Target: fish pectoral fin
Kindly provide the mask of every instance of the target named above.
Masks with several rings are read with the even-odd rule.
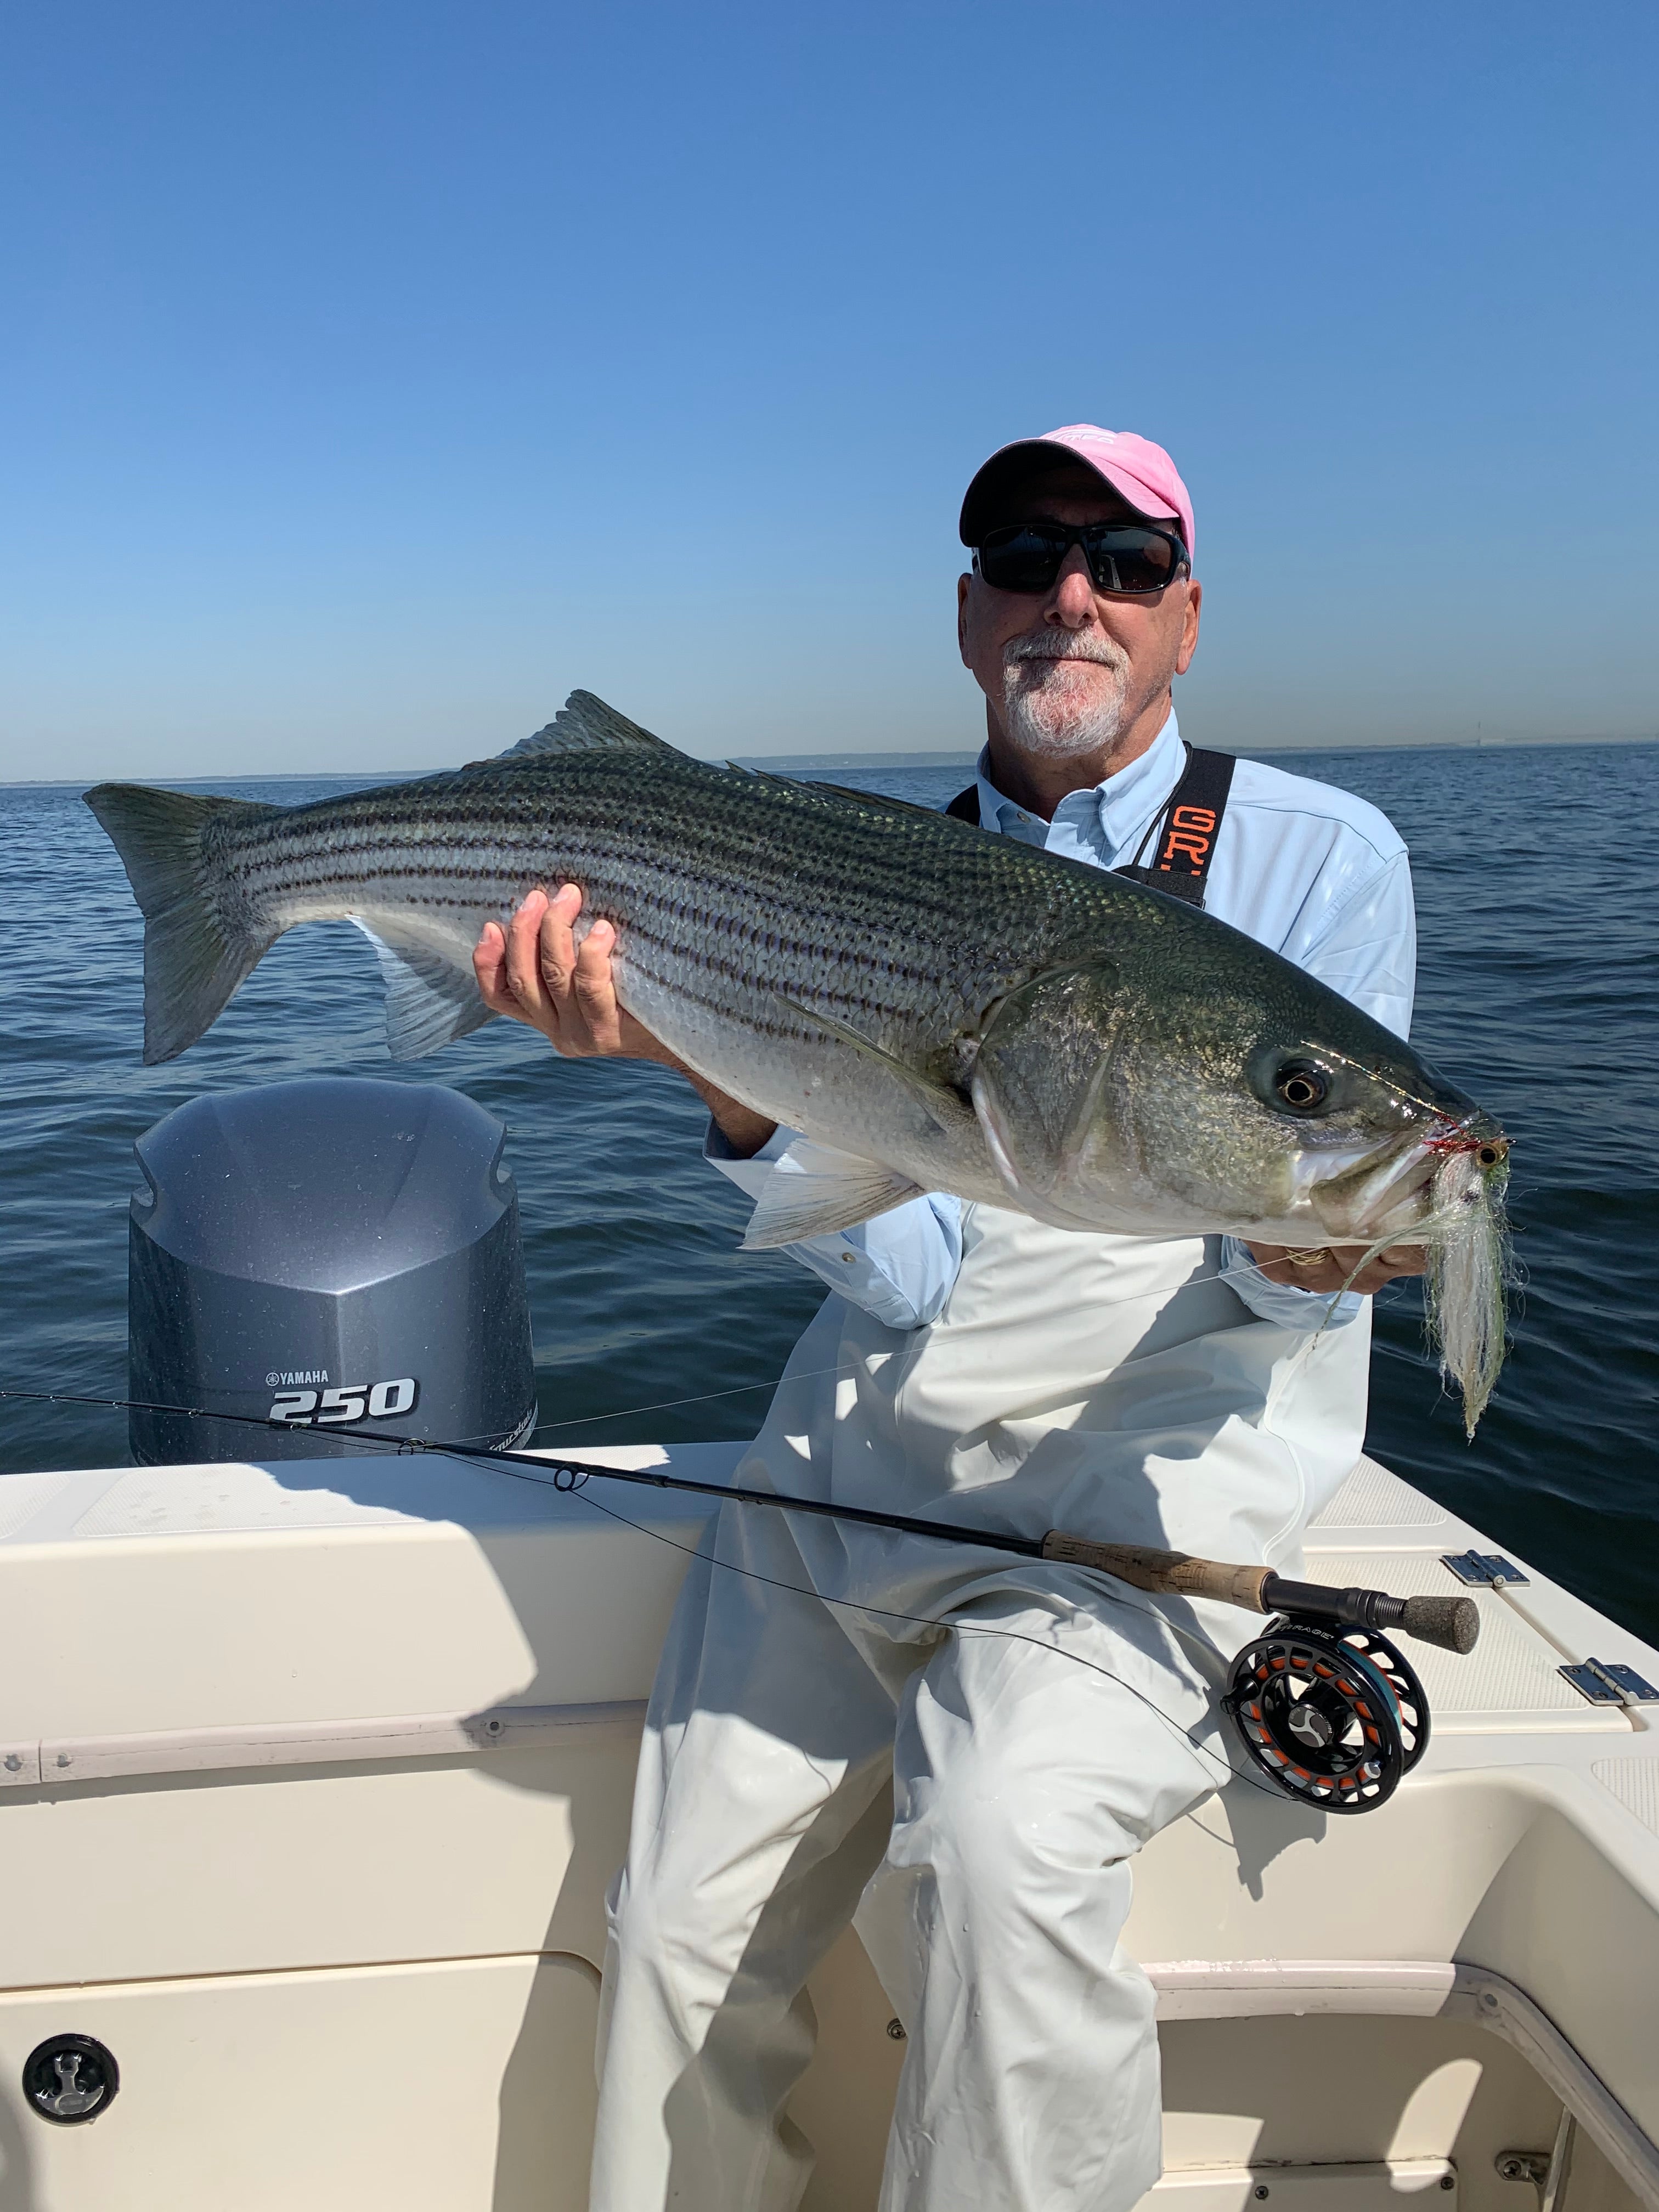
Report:
[[[550,755],[597,751],[674,751],[678,750],[635,724],[591,693],[579,689],[572,693],[553,721],[538,732],[502,751],[497,762],[534,759]]]
[[[918,1184],[880,1163],[837,1152],[806,1139],[791,1146],[776,1164],[763,1188],[740,1249],[768,1249],[844,1230],[870,1219],[921,1194]]]
[[[388,1048],[392,1060],[419,1059],[475,1030],[495,1017],[480,996],[475,977],[428,943],[391,934],[383,921],[375,926],[354,917],[374,946],[386,987],[386,1022]]]
[[[972,1068],[971,1095],[977,1118],[1000,1174],[1011,1190],[1030,1196],[1054,1193],[1087,1139],[1122,1017],[1118,969],[1106,955],[1091,956],[1045,970],[1006,994],[988,1013]]]
[[[952,1134],[974,1118],[972,1109],[958,1092],[904,1062],[840,1020],[807,1006],[785,994],[772,993],[803,1022],[846,1045],[889,1074],[899,1079],[942,1131]]]

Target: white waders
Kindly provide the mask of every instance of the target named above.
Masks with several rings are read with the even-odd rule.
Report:
[[[1225,1775],[1212,1696],[1254,1618],[1224,1607],[1156,1600],[1079,1570],[757,1508],[725,1507],[687,1581],[664,1651],[641,1752],[627,1864],[617,1881],[605,1976],[592,2212],[792,2212],[811,2173],[811,2148],[781,2112],[811,2050],[814,2020],[802,1986],[874,1886],[860,1923],[908,2036],[880,2212],[1126,2212],[1159,2172],[1160,2086],[1151,1986],[1120,1947],[1135,1850]],[[1351,1469],[1363,1441],[1368,1318],[1311,1339],[1256,1319],[1215,1276],[1217,1245],[1075,1235],[984,1206],[965,1209],[963,1266],[945,1314],[907,1336],[832,1297],[801,1340],[738,1480],[845,1503],[1041,1534],[1048,1527],[1295,1569],[1302,1526]]]

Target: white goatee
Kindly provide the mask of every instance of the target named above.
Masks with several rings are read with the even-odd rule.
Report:
[[[1128,691],[1130,665],[1127,653],[1102,631],[1073,632],[1047,627],[1010,641],[1004,649],[1004,726],[1010,743],[1024,753],[1049,759],[1074,757],[1109,748],[1121,732]]]

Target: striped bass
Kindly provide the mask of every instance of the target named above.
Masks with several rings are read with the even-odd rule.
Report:
[[[547,728],[498,758],[447,773],[292,807],[105,783],[85,796],[118,851],[145,921],[145,1061],[167,1060],[200,1037],[277,936],[307,920],[351,918],[372,935],[386,978],[389,1048],[398,1059],[426,1054],[492,1018],[477,993],[471,953],[485,921],[504,921],[532,889],[574,884],[584,895],[578,935],[602,917],[617,931],[613,970],[619,1002],[690,1068],[755,1111],[805,1135],[789,1172],[771,1176],[744,1243],[759,1248],[851,1226],[929,1188],[1018,1210],[1064,1229],[1164,1236],[1229,1234],[1289,1247],[1427,1242],[1444,1362],[1461,1382],[1471,1428],[1494,1381],[1503,1344],[1501,1191],[1508,1144],[1497,1123],[1398,1038],[1326,986],[1224,922],[1145,887],[902,802],[713,766],[686,757],[581,691]]]

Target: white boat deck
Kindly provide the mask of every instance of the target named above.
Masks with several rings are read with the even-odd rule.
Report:
[[[525,2212],[582,2203],[602,1889],[622,1850],[635,1743],[667,1613],[710,1504],[617,1484],[574,1498],[479,1466],[416,1455],[0,1478],[0,2212],[288,2212],[397,2203],[400,2212]],[[1307,2205],[1437,2188],[1493,2212],[1534,2212],[1492,2163],[1504,2148],[1548,2151],[1564,2103],[1578,2116],[1572,2212],[1659,2206],[1659,1707],[1589,1705],[1559,1668],[1593,1657],[1659,1680],[1659,1656],[1520,1559],[1528,1585],[1477,1592],[1484,1632],[1468,1659],[1410,1644],[1435,1714],[1428,1754],[1387,1808],[1346,1820],[1234,1787],[1158,1838],[1141,1859],[1128,1941],[1160,1987],[1170,2193],[1202,2212],[1242,2212],[1268,2183]],[[868,2207],[902,2043],[862,1954],[848,1941],[815,1983],[821,2048],[793,2107],[823,2152],[808,2212]],[[1308,1534],[1308,1578],[1411,1592],[1457,1589],[1441,1558],[1493,1543],[1365,1462]],[[121,2100],[92,2127],[43,2126],[18,2094],[22,2061],[44,2036],[68,2028],[100,2036],[122,2058]],[[565,1448],[582,1458],[726,1480],[742,1446]],[[371,2052],[375,2097],[339,2094]]]

